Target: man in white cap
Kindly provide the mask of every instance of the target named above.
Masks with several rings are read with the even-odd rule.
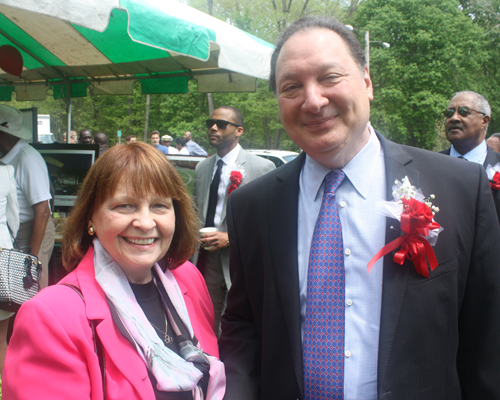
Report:
[[[41,288],[48,286],[48,264],[53,250],[55,233],[54,225],[51,216],[49,201],[51,199],[49,177],[46,164],[39,152],[29,145],[26,141],[31,137],[31,133],[22,124],[22,114],[18,109],[0,103],[0,150],[1,154],[0,164],[10,165],[14,166],[17,186],[17,194],[20,212],[19,218],[20,226],[15,242],[16,247],[30,246],[30,253],[38,257],[42,264],[42,276],[40,282]]]
[[[168,135],[163,135],[161,138],[161,144],[166,147],[168,148],[168,153],[171,154],[177,154],[178,152],[178,150],[174,147],[171,146],[171,143],[173,140],[172,136]]]

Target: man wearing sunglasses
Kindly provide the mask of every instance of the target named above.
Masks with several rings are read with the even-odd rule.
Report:
[[[192,133],[188,131],[186,131],[183,136],[186,140],[186,144],[185,147],[189,153],[189,155],[204,156],[208,156],[207,152],[200,146],[192,140]]]
[[[455,94],[443,114],[446,118],[445,125],[445,130],[448,141],[453,145],[440,153],[483,165],[486,169],[488,165],[495,166],[500,160],[500,154],[496,152],[488,146],[485,139],[487,129],[490,119],[491,109],[487,100],[480,94],[470,91],[463,91]],[[500,194],[498,190],[493,190],[493,195],[499,221],[500,223]]]
[[[242,113],[234,107],[224,106],[216,109],[210,119],[206,123],[210,145],[216,149],[217,154],[199,163],[196,168],[193,193],[198,211],[198,215],[203,227],[215,227],[218,231],[205,234],[201,241],[201,248],[199,257],[195,257],[195,262],[203,273],[214,306],[215,316],[214,329],[216,334],[220,336],[220,320],[225,308],[227,293],[231,285],[229,274],[229,244],[226,221],[226,206],[228,195],[234,189],[242,186],[274,169],[275,165],[270,161],[247,152],[239,146],[239,139],[244,131],[244,123]]]

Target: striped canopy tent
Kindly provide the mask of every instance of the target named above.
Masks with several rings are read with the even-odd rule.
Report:
[[[0,0],[0,45],[10,45],[19,49],[24,61],[21,76],[14,76],[0,69],[0,101],[10,101],[15,91],[17,100],[40,100],[45,98],[48,88],[52,89],[55,98],[85,97],[91,84],[94,94],[131,94],[134,82],[140,81],[143,94],[176,93],[188,93],[188,80],[195,78],[199,92],[226,92],[255,91],[256,78],[268,79],[270,58],[273,46],[241,30],[175,0]]]

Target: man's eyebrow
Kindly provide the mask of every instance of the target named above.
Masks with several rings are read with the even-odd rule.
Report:
[[[333,63],[327,63],[314,67],[315,71],[317,71],[321,72],[330,69],[338,69],[344,71],[345,71],[345,67],[341,64],[332,62]],[[277,82],[278,83],[282,82],[284,80],[290,79],[297,75],[299,73],[295,70],[293,70],[283,75]]]

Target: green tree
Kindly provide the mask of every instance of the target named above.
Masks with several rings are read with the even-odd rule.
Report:
[[[212,15],[262,39],[273,43],[280,32],[287,27],[290,23],[304,15],[323,15],[334,16],[340,20],[355,10],[359,1],[353,0],[347,3],[341,0],[254,0],[250,1],[232,0],[221,0],[215,3],[211,0],[189,0],[188,4],[193,7]]]
[[[362,3],[354,17],[353,23],[360,31],[369,30],[371,39],[375,41],[384,41],[391,44],[390,49],[383,49],[374,43],[371,47],[370,66],[375,98],[372,104],[371,120],[374,126],[396,142],[429,149],[434,149],[438,143],[438,134],[436,127],[442,118],[441,114],[454,92],[462,90],[472,90],[481,92],[484,87],[484,66],[488,60],[483,31],[462,8],[457,0],[443,0],[439,2],[432,0],[369,0]]]
[[[488,58],[484,65],[484,71],[482,79],[483,83],[481,93],[486,97],[490,104],[492,111],[492,117],[489,126],[488,133],[500,132],[500,71],[498,50],[500,46],[500,0],[462,0],[461,4],[465,12],[472,17],[475,24],[484,30],[484,37],[483,41],[488,53]]]

